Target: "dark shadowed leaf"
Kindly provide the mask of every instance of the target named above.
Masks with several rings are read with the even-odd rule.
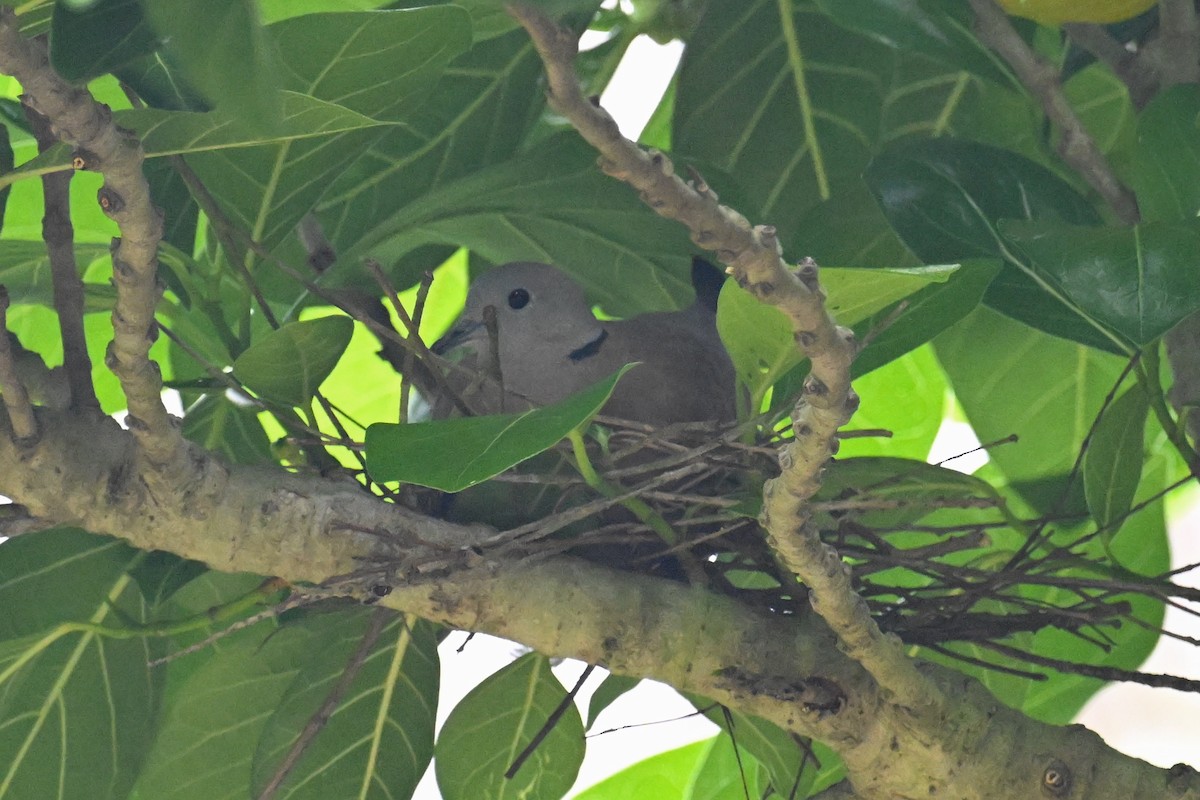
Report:
[[[144,4],[148,18],[190,85],[200,92],[212,105],[241,120],[250,128],[265,132],[273,130],[282,120],[281,88],[283,71],[272,42],[260,24],[256,4],[251,0],[154,0]]]
[[[320,385],[333,369],[349,343],[353,332],[353,323],[348,317],[332,316],[318,319],[288,323],[258,340],[233,362],[233,373],[247,387],[267,400],[287,405],[304,405],[309,402]]]
[[[88,5],[54,2],[50,36],[52,66],[68,81],[82,83],[150,54],[159,45],[159,37],[145,19],[141,0],[99,0]]]
[[[633,366],[626,366],[609,378],[557,404],[516,414],[460,418],[408,424],[377,423],[368,427],[365,438],[365,452],[368,470],[374,479],[381,482],[397,481],[457,492],[495,476],[520,462],[549,448],[599,411],[622,375]]]
[[[920,53],[959,69],[965,69],[993,81],[1011,83],[1011,77],[995,56],[970,32],[973,19],[968,6],[954,0],[817,0],[816,4],[834,20],[893,48]]]
[[[1133,181],[1143,219],[1147,221],[1174,221],[1194,218],[1200,210],[1200,87],[1193,85],[1179,85],[1163,91],[1144,108],[1138,118],[1135,158],[1136,170]]]
[[[182,427],[183,435],[208,450],[220,454],[233,463],[246,464],[266,463],[272,460],[270,442],[257,416],[258,409],[247,405],[238,405],[223,394],[206,394],[188,409]]]
[[[866,172],[866,180],[893,228],[916,254],[925,262],[942,262],[974,257],[1000,257],[1008,263],[990,286],[984,301],[994,308],[1047,332],[1109,350],[1119,349],[1090,322],[1032,278],[1030,267],[1008,251],[997,227],[1001,219],[1062,221],[1073,224],[1100,224],[1094,209],[1068,184],[1038,164],[1016,153],[974,142],[941,139],[912,141],[891,149],[876,157]]]
[[[438,784],[445,800],[476,800],[482,796],[496,800],[557,800],[570,788],[579,770],[584,751],[583,728],[577,709],[573,703],[510,780],[503,777],[518,755],[531,742],[567,693],[551,672],[548,659],[532,652],[497,672],[471,691],[452,711],[437,738],[435,766]]]
[[[1002,222],[1001,232],[1033,270],[1058,286],[1068,301],[1109,330],[1139,346],[1147,346],[1200,306],[1200,261],[1195,257],[1200,250],[1200,224],[1196,220],[1174,223],[1147,223],[1128,228],[1099,228],[1070,226],[1052,222]]]

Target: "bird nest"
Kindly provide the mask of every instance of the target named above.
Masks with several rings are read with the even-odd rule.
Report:
[[[585,457],[565,444],[445,503],[446,516],[463,521],[485,521],[502,529],[487,554],[506,559],[539,559],[566,553],[622,569],[705,586],[772,613],[787,615],[807,613],[805,587],[777,563],[758,520],[764,482],[777,475],[776,452],[790,432],[760,420],[732,426],[681,423],[660,429],[601,416],[588,439]],[[996,492],[971,476],[947,480],[948,470],[902,459],[834,459],[825,472],[822,491],[808,504],[812,522],[825,542],[837,550],[852,573],[854,584],[883,628],[910,642],[940,651],[949,642],[982,644],[1002,651],[1012,636],[1055,627],[1106,647],[1109,631],[1131,616],[1128,594],[1158,595],[1160,589],[1147,585],[1116,587],[1089,573],[1090,555],[1076,547],[1055,545],[1055,533],[1044,524],[1016,531]],[[1022,539],[1003,555],[997,557],[996,538]]]

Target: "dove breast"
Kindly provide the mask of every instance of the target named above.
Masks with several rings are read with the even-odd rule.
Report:
[[[650,313],[615,321],[597,321],[581,286],[557,267],[533,262],[515,262],[492,269],[473,282],[462,315],[447,334],[432,347],[436,353],[458,360],[462,368],[449,375],[451,387],[474,396],[463,399],[484,413],[508,412],[555,403],[601,380],[628,363],[641,362],[621,379],[603,410],[606,414],[654,425],[695,421],[727,421],[735,418],[734,368],[718,337],[715,320],[716,296],[721,280],[715,268],[702,261],[692,272],[698,300],[686,310]],[[495,342],[489,332],[484,310],[490,306],[495,312]],[[490,387],[464,377],[473,372],[491,376]],[[447,403],[434,403],[434,416],[446,416]]]

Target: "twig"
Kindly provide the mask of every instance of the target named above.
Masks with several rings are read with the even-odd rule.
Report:
[[[969,0],[975,15],[975,31],[980,40],[1001,56],[1013,70],[1024,87],[1039,100],[1047,117],[1060,129],[1062,138],[1058,146],[1059,155],[1104,199],[1122,223],[1133,224],[1141,220],[1136,199],[1132,192],[1122,184],[1065,96],[1056,69],[1031,49],[1019,35],[1002,9],[992,0]]]
[[[187,469],[184,441],[161,400],[162,382],[158,366],[149,359],[149,350],[156,333],[154,311],[162,291],[157,279],[157,249],[162,233],[162,217],[152,205],[148,184],[142,172],[143,152],[139,140],[114,125],[110,109],[95,102],[86,90],[66,83],[50,67],[45,50],[21,37],[18,20],[11,7],[0,7],[0,71],[16,78],[23,87],[27,103],[48,118],[62,140],[75,147],[74,167],[100,171],[106,180],[98,195],[101,208],[118,226],[122,235],[113,244],[113,279],[117,292],[113,313],[114,336],[105,361],[117,377],[127,398],[129,426],[149,466]]]
[[[377,642],[387,622],[394,617],[395,612],[387,609],[375,609],[357,646],[348,660],[338,680],[328,693],[319,707],[309,719],[277,767],[270,780],[259,794],[256,800],[272,800],[315,738],[325,727],[360,672],[371,650]]]
[[[67,380],[71,407],[86,413],[97,413],[101,410],[92,381],[92,366],[83,325],[85,298],[83,284],[79,274],[74,251],[73,228],[70,215],[70,185],[73,174],[69,171],[58,171],[42,175],[44,202],[43,239],[47,247],[53,290],[54,306],[58,317],[63,350],[63,367]],[[41,153],[58,143],[47,119],[26,103],[25,112]]]
[[[26,388],[20,380],[17,372],[7,325],[7,310],[10,304],[10,298],[6,287],[0,285],[0,389],[12,428],[14,440],[18,444],[27,446],[35,443],[38,437],[38,427]]]
[[[515,758],[504,774],[504,778],[512,780],[520,768],[553,729],[566,711],[571,707],[579,691],[595,669],[595,665],[588,664],[573,687],[553,710],[544,724],[538,731],[529,743]]]

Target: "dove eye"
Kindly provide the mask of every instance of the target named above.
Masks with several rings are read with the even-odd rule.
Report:
[[[529,302],[530,296],[527,290],[520,288],[513,290],[508,296],[507,302],[510,308],[514,310],[519,310],[525,307]]]

